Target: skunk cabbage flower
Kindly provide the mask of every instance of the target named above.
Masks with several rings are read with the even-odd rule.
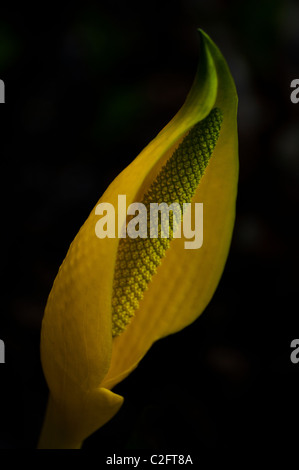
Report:
[[[221,276],[228,253],[234,223],[238,173],[237,112],[237,96],[234,83],[225,60],[216,46],[206,34],[200,30],[200,56],[198,70],[191,90],[182,108],[157,136],[123,172],[111,183],[73,241],[56,277],[46,305],[41,334],[41,361],[50,392],[47,410],[39,444],[39,448],[80,448],[83,440],[112,418],[123,404],[123,398],[110,390],[132,371],[156,340],[180,330],[193,322],[203,311],[212,297]],[[140,200],[148,209],[151,203],[203,204],[203,245],[198,249],[186,249],[183,238],[175,237],[175,216],[170,226],[169,237],[144,238],[142,234],[138,238],[123,237],[122,231],[130,222],[125,211],[118,207],[119,195],[126,195],[127,206]],[[98,208],[100,203],[107,203],[115,209],[115,217],[118,224],[118,236],[101,238],[96,235],[96,226],[100,219]]]

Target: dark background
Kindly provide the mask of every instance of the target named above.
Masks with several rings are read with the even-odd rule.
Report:
[[[219,287],[203,315],[190,327],[155,344],[136,370],[114,390],[126,398],[123,407],[113,420],[84,442],[84,449],[112,450],[147,449],[197,449],[197,453],[234,452],[239,448],[254,456],[258,449],[289,450],[298,442],[298,384],[299,365],[290,362],[290,342],[299,336],[297,316],[298,268],[297,226],[298,208],[299,107],[290,102],[290,82],[299,76],[299,10],[297,2],[272,0],[218,1],[181,0],[171,2],[96,2],[66,3],[56,8],[50,3],[42,3],[39,10],[30,6],[1,8],[0,31],[0,77],[6,84],[6,104],[1,107],[2,272],[3,282],[0,335],[6,346],[6,363],[0,366],[0,447],[35,449],[48,396],[39,358],[39,338],[43,310],[53,281],[70,243],[107,186],[138,154],[172,117],[183,103],[192,83],[198,60],[197,26],[203,28],[221,49],[231,69],[239,95],[239,136],[240,174],[236,224],[230,254]]]

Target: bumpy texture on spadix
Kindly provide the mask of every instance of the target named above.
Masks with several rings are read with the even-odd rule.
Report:
[[[170,219],[169,238],[161,238],[161,224],[159,220],[158,238],[149,238],[150,203],[156,203],[160,204],[163,202],[169,205],[176,202],[180,204],[180,219],[182,214],[183,203],[190,203],[201,178],[204,173],[217,142],[219,136],[222,120],[222,111],[218,108],[214,108],[207,117],[193,127],[161,170],[157,177],[143,197],[142,203],[147,207],[148,238],[121,238],[119,245],[114,276],[112,303],[112,335],[116,336],[122,333],[130,321],[138,307],[143,294],[161,262],[172,239],[175,226],[176,214]]]

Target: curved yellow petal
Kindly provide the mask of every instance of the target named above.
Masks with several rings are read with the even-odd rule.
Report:
[[[81,441],[112,417],[122,404],[122,398],[108,391],[135,367],[154,341],[163,336],[175,332],[195,320],[209,302],[221,275],[227,254],[233,226],[237,180],[236,91],[226,64],[221,54],[209,38],[201,31],[200,63],[194,84],[183,107],[164,129],[112,183],[99,201],[112,204],[117,210],[118,204],[118,195],[126,195],[128,205],[136,201],[140,201],[166,162],[192,127],[208,116],[213,107],[217,106],[223,111],[223,124],[218,142],[206,172],[192,201],[204,202],[204,243],[202,248],[196,251],[183,249],[184,239],[173,239],[166,255],[146,291],[133,320],[119,337],[112,338],[112,308],[113,282],[119,241],[118,237],[100,239],[94,234],[98,217],[94,209],[72,243],[55,281],[46,306],[41,335],[41,356],[43,368],[50,391],[50,399],[40,446],[58,445],[53,437],[56,426],[61,446],[78,447]],[[126,223],[126,216],[115,212],[122,226]]]
[[[50,390],[61,397],[61,383],[69,379],[88,390],[99,385],[109,369],[112,346],[111,327],[111,309],[112,287],[115,261],[119,239],[115,238],[98,239],[95,235],[95,228],[98,217],[93,210],[72,243],[56,278],[48,300],[42,325],[41,344],[41,357],[44,371]],[[211,53],[203,41],[201,45],[200,61],[197,76],[185,104],[177,114],[160,133],[141,153],[110,185],[99,201],[111,203],[117,209],[119,194],[126,194],[128,205],[138,200],[180,141],[189,129],[199,120],[206,116],[215,102],[217,90],[217,76]]]
[[[90,217],[79,232],[72,244],[56,278],[48,299],[42,324],[41,339],[41,359],[44,372],[50,391],[49,403],[38,448],[73,448],[80,447],[83,440],[113,417],[123,403],[123,398],[103,388],[99,389],[100,385],[110,366],[112,344],[111,329],[111,317],[108,313],[111,302],[111,282],[108,282],[109,274],[113,277],[113,264],[110,257],[114,250],[115,239],[107,239],[101,244],[94,234],[94,223]],[[103,316],[98,312],[104,312]]]
[[[151,346],[153,342],[162,337],[180,330],[195,320],[205,308],[210,300],[217,286],[223,270],[228,253],[234,223],[238,176],[238,167],[237,110],[237,96],[233,80],[226,63],[218,49],[205,33],[201,32],[202,41],[206,50],[206,57],[213,61],[209,66],[213,73],[205,78],[211,83],[215,83],[214,75],[216,72],[217,80],[215,101],[203,107],[209,112],[211,107],[219,107],[223,112],[223,121],[219,139],[208,166],[191,203],[203,202],[204,239],[202,248],[195,250],[184,249],[184,238],[173,239],[166,255],[146,291],[133,320],[122,334],[114,340],[110,369],[102,384],[106,387],[111,388],[130,373]],[[191,94],[193,101],[183,109],[186,114],[186,124],[191,120],[189,113],[195,113],[192,119],[196,121],[196,103],[203,105],[202,100],[196,100],[196,91],[202,99],[202,84],[195,80]],[[180,128],[183,129],[184,114],[180,113]],[[202,120],[202,113],[198,112],[198,119]],[[160,133],[156,139],[162,138]]]
[[[111,297],[111,283],[108,282],[110,269],[113,276],[113,266],[110,255],[114,250],[115,239],[107,239],[101,244],[94,234],[94,223],[90,217],[81,229],[70,247],[67,255],[59,270],[48,299],[42,324],[41,339],[41,358],[44,371],[49,387],[53,395],[62,398],[63,393],[67,393],[68,389],[65,385],[71,382],[73,386],[83,390],[91,390],[98,387],[109,369],[112,345],[111,330],[111,317],[107,314],[99,314],[99,312],[108,311],[110,307]]]

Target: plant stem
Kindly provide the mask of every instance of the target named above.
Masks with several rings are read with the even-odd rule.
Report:
[[[40,449],[80,449],[83,443],[75,438],[71,428],[66,425],[65,420],[63,415],[58,408],[50,395],[48,401],[46,412],[37,448]]]

